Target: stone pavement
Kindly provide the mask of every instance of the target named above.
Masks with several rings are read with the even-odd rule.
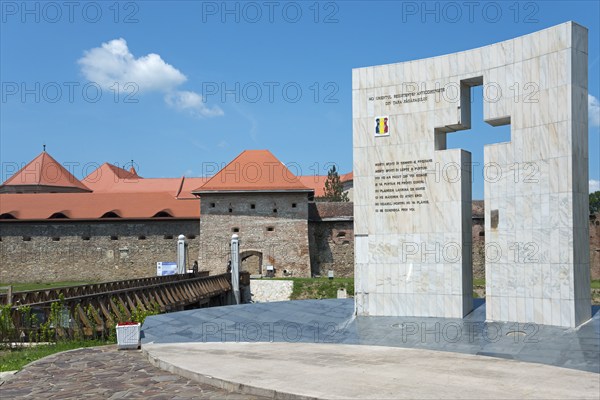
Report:
[[[4,400],[25,398],[36,399],[210,399],[257,399],[261,397],[244,395],[221,389],[205,384],[198,383],[162,370],[151,365],[140,350],[119,351],[115,346],[103,346],[101,347],[80,349],[56,354],[32,363],[0,385],[0,399]]]
[[[209,343],[146,344],[142,349],[153,363],[168,371],[175,372],[183,376],[227,388],[274,398],[297,399],[564,399],[598,399],[600,394],[600,379],[596,373],[491,357],[429,350],[356,345],[297,343]]]

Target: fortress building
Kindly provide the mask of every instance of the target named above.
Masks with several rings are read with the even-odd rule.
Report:
[[[96,281],[115,280],[156,275],[156,262],[176,262],[176,243],[178,235],[185,234],[188,247],[188,264],[199,261],[200,269],[216,273],[225,272],[229,255],[229,244],[232,233],[240,235],[242,268],[254,275],[266,275],[271,266],[276,276],[308,277],[334,271],[335,276],[353,277],[354,271],[353,203],[314,202],[314,197],[323,196],[326,176],[296,176],[268,150],[247,150],[241,154],[210,178],[142,178],[133,168],[123,169],[106,162],[80,181],[45,151],[0,185],[0,282],[71,281]],[[483,279],[485,270],[483,201],[474,201],[473,205],[472,232],[473,274]],[[590,219],[590,257],[592,279],[600,279],[600,218],[594,214]],[[352,200],[353,173],[339,176]]]
[[[278,276],[308,277],[322,274],[333,268],[337,276],[353,276],[352,203],[314,203],[314,197],[322,195],[326,176],[294,176],[286,166],[267,150],[246,150],[210,178],[143,178],[132,168],[128,170],[105,163],[80,181],[45,151],[0,185],[0,282],[55,281],[94,281],[123,279],[156,275],[156,262],[176,261],[176,243],[178,235],[185,234],[188,245],[188,262],[199,261],[200,269],[216,273],[225,272],[229,255],[229,240],[234,232],[241,237],[242,268],[254,274],[265,274],[268,266]],[[352,173],[341,177],[351,196]]]

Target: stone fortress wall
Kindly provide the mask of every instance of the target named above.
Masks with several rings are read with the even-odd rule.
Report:
[[[207,246],[201,244],[199,220],[158,220],[122,221],[114,220],[99,222],[55,221],[51,222],[13,222],[3,221],[0,225],[0,282],[73,281],[107,281],[156,275],[156,261],[176,261],[176,242],[179,234],[186,235],[190,266],[194,259],[200,259],[200,269],[206,269],[203,264],[201,251],[208,251]],[[294,229],[293,222],[288,222],[294,237],[302,236],[302,232],[307,232],[311,276],[327,276],[328,270],[333,270],[336,277],[354,277],[354,236],[352,214],[353,203],[323,203],[308,203],[308,225],[299,223]],[[473,278],[485,278],[485,238],[483,212],[483,205],[476,201],[473,206],[472,242],[473,246]],[[242,241],[241,252],[248,251],[259,236],[275,233],[274,237],[279,237],[278,231],[264,232],[265,221],[255,223],[252,218],[239,218],[237,224]],[[591,279],[600,279],[600,213],[589,218],[590,241]],[[212,273],[221,273],[225,271],[232,225],[222,221],[224,217],[215,216],[216,227],[220,226],[224,232],[205,241],[222,250],[223,261],[214,265]],[[241,267],[251,267],[253,259],[249,258]],[[309,268],[303,265],[301,273],[308,277]],[[268,258],[263,257],[263,266],[267,265]],[[254,273],[258,263],[254,263],[254,270],[246,269]],[[253,232],[255,239],[246,235]],[[222,240],[224,244],[217,246]]]
[[[189,256],[195,258],[199,251],[198,220],[162,220],[124,221],[112,220],[99,222],[60,221],[46,222],[1,222],[0,227],[0,282],[6,283],[23,282],[80,281],[96,282],[138,278],[156,275],[156,263],[162,261],[176,261],[176,242],[179,234],[185,234],[187,243]]]
[[[308,201],[306,193],[273,193],[269,194],[259,193],[248,193],[222,194],[202,194],[200,226],[201,248],[199,255],[199,264],[203,270],[208,270],[212,274],[225,272],[230,255],[230,241],[233,234],[240,236],[240,257],[242,264],[242,270],[246,270],[253,275],[267,274],[267,266],[273,266],[275,276],[310,277],[310,265],[308,231]]]
[[[327,276],[329,270],[334,271],[334,276],[345,277],[354,277],[354,246],[353,223],[353,203],[347,202],[343,203],[333,202],[318,202],[309,204],[309,236],[311,263],[311,271],[313,276]]]

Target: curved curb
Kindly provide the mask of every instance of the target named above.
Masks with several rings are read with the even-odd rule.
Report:
[[[6,382],[10,380],[19,370],[16,370],[12,371],[6,371],[0,372],[0,386],[1,386]]]
[[[507,397],[539,399],[556,398],[585,398],[596,399],[599,388],[597,373],[567,369],[560,367],[477,355],[418,349],[392,348],[380,346],[333,345],[294,343],[252,343],[244,342],[178,343],[153,343],[143,347],[142,352],[150,364],[162,370],[208,385],[229,391],[275,399],[301,399],[334,398],[338,399],[357,398],[365,399],[382,398],[390,399],[437,398],[442,383],[446,398],[494,399]],[[469,393],[464,391],[465,385],[474,389]]]
[[[292,393],[278,391],[231,381],[219,378],[214,376],[197,373],[165,361],[154,356],[146,349],[142,346],[142,352],[150,363],[154,366],[163,370],[203,384],[205,384],[229,391],[245,394],[270,398],[277,400],[319,400],[319,398],[300,395]]]

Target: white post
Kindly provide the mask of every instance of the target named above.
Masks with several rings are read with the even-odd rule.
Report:
[[[239,238],[237,234],[233,234],[231,240],[231,280],[233,293],[235,298],[236,304],[240,304],[239,274]]]
[[[177,247],[177,274],[186,274],[186,253],[185,249],[186,245],[185,241],[185,237],[182,233],[178,238]]]

